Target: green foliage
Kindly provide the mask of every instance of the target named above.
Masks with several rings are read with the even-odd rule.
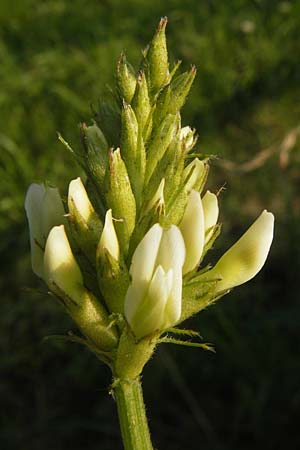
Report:
[[[193,152],[218,155],[210,177],[212,190],[216,191],[226,182],[226,192],[221,194],[222,209],[229,220],[223,223],[224,232],[218,247],[229,247],[231,232],[244,229],[264,205],[277,215],[277,232],[271,256],[259,282],[236,292],[232,298],[200,315],[188,328],[200,329],[205,338],[216,345],[217,356],[195,350],[165,349],[159,350],[162,363],[153,362],[145,373],[146,401],[153,415],[152,424],[155,439],[166,449],[249,449],[258,444],[269,450],[299,444],[297,414],[299,410],[298,363],[299,331],[299,289],[295,282],[300,270],[299,229],[299,179],[300,175],[299,138],[295,131],[299,124],[300,101],[299,40],[300,2],[263,0],[219,2],[212,0],[167,1],[75,0],[24,0],[17,2],[0,1],[0,112],[0,184],[1,314],[0,323],[1,373],[0,392],[2,405],[0,443],[1,448],[62,449],[69,446],[75,450],[99,448],[99,440],[103,450],[118,449],[117,425],[112,412],[114,406],[105,391],[88,393],[90,386],[109,384],[108,372],[100,371],[92,356],[58,343],[54,350],[50,343],[39,344],[45,335],[64,331],[71,324],[45,296],[20,292],[20,286],[32,286],[35,282],[30,270],[28,238],[23,208],[25,191],[31,182],[45,180],[62,187],[81,170],[56,137],[58,130],[75,150],[80,140],[75,125],[91,116],[90,103],[97,109],[98,100],[110,96],[109,86],[121,51],[125,50],[129,61],[136,65],[141,58],[136,49],[148,41],[160,16],[168,15],[169,21],[168,33],[171,61],[182,59],[196,65],[198,71],[192,92],[184,109],[184,123],[193,123],[201,136]],[[182,438],[173,430],[180,426]],[[162,395],[166,401],[162,407]]]

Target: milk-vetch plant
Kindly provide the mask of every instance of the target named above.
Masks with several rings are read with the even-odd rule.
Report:
[[[179,63],[170,69],[166,45],[165,28],[168,21],[164,18],[160,22],[154,37],[144,52],[139,70],[135,72],[122,53],[117,66],[115,96],[109,103],[100,103],[91,125],[81,124],[81,146],[73,150],[61,136],[60,140],[73,153],[85,175],[70,181],[67,200],[64,204],[57,189],[39,184],[31,184],[26,195],[25,207],[29,225],[33,271],[46,283],[53,296],[60,302],[78,326],[82,336],[71,335],[71,339],[86,345],[97,357],[111,368],[113,379],[111,388],[117,403],[124,446],[126,450],[152,449],[143,400],[140,379],[143,368],[159,343],[168,342],[189,344],[185,336],[197,338],[197,334],[177,327],[187,318],[215,302],[231,289],[253,278],[263,265],[267,257],[273,236],[274,216],[265,210],[247,231],[220,259],[215,266],[201,267],[202,260],[220,233],[218,198],[215,194],[204,190],[209,167],[209,159],[190,153],[198,141],[194,130],[181,124],[180,111],[189,93],[196,74],[195,67],[178,75]],[[194,341],[192,345],[210,349],[208,345]]]

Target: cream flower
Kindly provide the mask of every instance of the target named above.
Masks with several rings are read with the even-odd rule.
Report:
[[[183,239],[180,230],[174,224],[168,229],[163,229],[159,224],[155,224],[147,233],[137,247],[134,253],[130,269],[132,280],[131,284],[128,289],[125,300],[125,316],[135,335],[139,338],[159,330],[163,330],[175,324],[180,317],[181,313],[182,279],[182,268],[185,257],[185,248]]]
[[[210,276],[214,276],[222,280],[218,282],[217,291],[223,291],[245,283],[254,277],[261,269],[266,261],[273,238],[274,224],[274,218],[273,214],[264,210],[261,214],[245,233],[220,259],[210,272]]]

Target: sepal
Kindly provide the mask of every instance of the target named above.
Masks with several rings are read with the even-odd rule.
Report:
[[[104,249],[104,252],[99,254],[97,260],[97,274],[100,292],[103,296],[108,309],[112,313],[119,313],[124,315],[124,300],[130,281],[128,269],[123,260],[116,260],[108,250]]]

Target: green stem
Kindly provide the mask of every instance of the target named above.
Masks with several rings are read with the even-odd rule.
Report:
[[[114,381],[114,394],[117,404],[120,425],[124,448],[126,450],[153,450],[146,415],[140,378],[136,379],[127,381],[118,379]]]

